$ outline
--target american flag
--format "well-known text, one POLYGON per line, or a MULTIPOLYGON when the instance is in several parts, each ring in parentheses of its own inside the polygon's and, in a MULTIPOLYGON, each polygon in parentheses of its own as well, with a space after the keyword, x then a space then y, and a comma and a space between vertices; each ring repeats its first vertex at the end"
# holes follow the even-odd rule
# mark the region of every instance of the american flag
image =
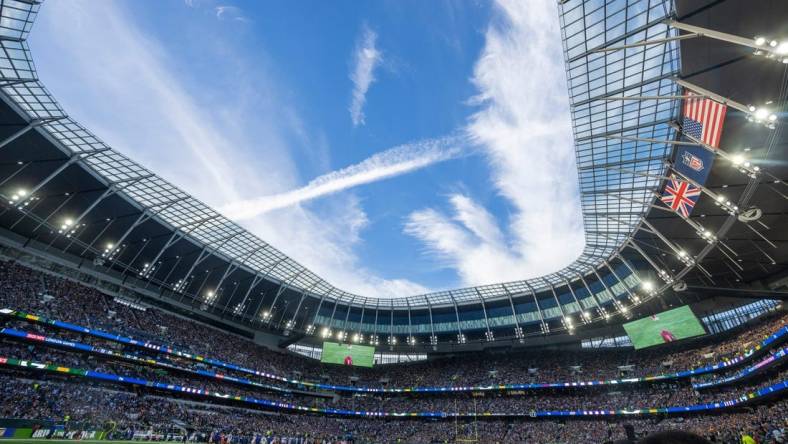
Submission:
MULTIPOLYGON (((718 148, 722 132, 727 106, 711 99, 698 96, 698 98, 688 98, 684 100, 682 126, 684 133, 689 135, 714 148, 718 148)), ((686 90, 685 95, 692 96, 698 95, 686 90)))
POLYGON ((688 217, 691 212, 701 193, 701 189, 687 182, 679 180, 675 177, 671 177, 666 186, 661 200, 672 210, 678 213, 683 217, 688 217))

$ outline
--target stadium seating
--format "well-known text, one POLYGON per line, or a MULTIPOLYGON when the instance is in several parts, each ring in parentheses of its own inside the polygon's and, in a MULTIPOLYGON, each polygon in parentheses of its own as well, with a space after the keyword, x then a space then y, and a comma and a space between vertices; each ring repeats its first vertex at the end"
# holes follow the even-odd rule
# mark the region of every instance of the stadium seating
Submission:
POLYGON ((665 352, 599 351, 558 356, 518 354, 503 358, 451 358, 404 365, 387 365, 364 369, 327 366, 301 356, 267 349, 240 337, 149 307, 139 311, 87 286, 9 262, 0 262, 0 307, 6 308, 0 346, 0 389, 4 397, 0 418, 35 420, 62 425, 67 417, 72 430, 112 430, 115 437, 208 440, 220 433, 249 441, 277 438, 312 439, 305 442, 339 442, 351 436, 355 442, 432 442, 479 434, 491 442, 573 442, 577 439, 600 442, 623 437, 623 423, 633 423, 640 433, 680 426, 733 443, 744 427, 763 439, 785 425, 786 405, 782 392, 788 372, 784 368, 786 349, 781 346, 788 316, 779 313, 762 320, 757 326, 724 339, 708 338, 708 342, 670 354, 671 368, 664 368, 665 352), (436 387, 490 386, 496 389, 450 390, 436 393, 407 391, 403 388, 426 385, 436 387), (653 376, 711 365, 719 364, 687 377, 661 378, 653 376), (554 387, 510 387, 501 391, 499 384, 541 384, 552 381, 554 387), (381 388, 379 380, 389 380, 387 387, 404 391, 366 392, 358 388, 381 388), (685 413, 679 408, 698 405, 707 407, 710 414, 685 413), (571 381, 597 381, 619 379, 617 384, 585 384, 572 386, 571 381), (634 372, 621 381, 619 365, 634 365, 634 372), (346 386, 350 375, 360 378, 353 390, 331 389, 346 386), (725 424, 718 423, 713 413, 728 408, 725 424), (72 323, 74 328, 64 328, 51 320, 72 323), (141 341, 136 345, 117 337, 141 341), (328 375, 328 383, 316 382, 328 375))

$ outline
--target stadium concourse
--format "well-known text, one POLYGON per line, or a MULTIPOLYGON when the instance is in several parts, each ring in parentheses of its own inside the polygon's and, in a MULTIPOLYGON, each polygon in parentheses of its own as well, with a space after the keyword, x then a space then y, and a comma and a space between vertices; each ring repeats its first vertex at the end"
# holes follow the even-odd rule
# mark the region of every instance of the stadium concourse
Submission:
POLYGON ((169 441, 226 444, 408 443, 453 442, 505 443, 702 442, 758 444, 788 442, 788 307, 788 166, 786 121, 788 93, 788 2, 773 0, 560 0, 556 20, 562 34, 586 244, 580 256, 566 268, 535 278, 426 294, 381 298, 344 292, 226 217, 109 146, 67 114, 38 78, 27 41, 42 3, 34 0, 0 0, 0 281, 0 441, 169 441))

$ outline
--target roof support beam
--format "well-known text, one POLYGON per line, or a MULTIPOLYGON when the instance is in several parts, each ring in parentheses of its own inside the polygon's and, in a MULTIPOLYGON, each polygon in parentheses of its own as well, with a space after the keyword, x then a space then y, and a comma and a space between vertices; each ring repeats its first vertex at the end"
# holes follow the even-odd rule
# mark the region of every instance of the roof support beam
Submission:
MULTIPOLYGON (((577 138, 575 142, 584 142, 590 140, 606 137, 612 135, 626 133, 646 128, 652 128, 659 125, 668 124, 673 122, 672 117, 648 122, 629 126, 624 128, 611 130, 603 132, 604 133, 591 134, 577 138)), ((596 100, 606 100, 609 96, 603 96, 596 100)))
POLYGON ((581 318, 584 323, 588 323, 590 321, 590 317, 587 313, 585 309, 578 299, 570 282, 565 278, 563 278, 565 284, 569 290, 572 297, 581 313, 581 318))
POLYGON ((46 121, 38 120, 32 120, 25 126, 7 137, 0 142, 0 150, 12 142, 25 134, 29 131, 38 126, 42 125, 46 121))
POLYGON ((767 45, 758 45, 755 39, 746 38, 735 35, 714 30, 684 23, 675 20, 671 20, 666 23, 671 27, 682 30, 698 37, 706 37, 755 49, 755 50, 772 52, 775 50, 767 45))
POLYGON ((542 311, 535 292, 534 288, 529 284, 531 283, 526 282, 527 287, 528 286, 533 298, 534 303, 535 303, 539 319, 540 319, 540 325, 542 333, 545 335, 549 333, 549 325, 545 322, 542 311))
POLYGON ((266 325, 270 324, 270 322, 273 318, 274 309, 278 299, 281 295, 288 287, 289 282, 291 282, 303 273, 307 269, 301 269, 289 277, 288 277, 287 281, 280 282, 279 287, 276 294, 274 299, 269 309, 270 315, 266 321, 266 325))
POLYGON ((415 345, 415 338, 413 335, 412 328, 412 324, 411 309, 409 300, 406 299, 408 315, 408 338, 407 342, 411 345, 415 345))
MULTIPOLYGON (((126 265, 123 270, 122 274, 123 278, 124 283, 127 277, 126 273, 130 267, 134 264, 140 255, 144 250, 150 242, 150 238, 146 238, 143 242, 141 247, 137 251, 130 261, 126 265)), ((149 267, 143 267, 143 270, 138 273, 139 277, 144 272, 152 268, 156 268, 156 263, 149 263, 149 267)), ((114 264, 117 258, 110 264, 110 268, 114 264)))
POLYGON ((394 335, 393 318, 394 309, 393 300, 391 300, 390 317, 390 327, 389 334, 390 332, 389 339, 389 345, 391 346, 395 345, 395 343, 396 339, 394 335))
MULTIPOLYGON (((365 299, 362 305, 361 317, 360 319, 358 329, 357 327, 356 334, 360 336, 359 337, 358 342, 363 342, 364 337, 363 334, 363 329, 365 313, 366 305, 367 302, 365 297, 365 299)), ((354 342, 356 342, 355 339, 354 342)))
POLYGON ((604 98, 607 97, 620 95, 627 91, 643 87, 651 83, 652 83, 667 79, 673 79, 675 75, 674 71, 647 79, 637 83, 633 84, 611 91, 609 91, 601 95, 592 97, 573 103, 571 108, 575 109, 579 107, 604 98))
POLYGON ((475 292, 478 297, 483 309, 483 311, 488 341, 492 341, 493 336, 491 331, 488 317, 486 308, 484 303, 484 299, 478 289, 478 287, 474 287, 475 292))
POLYGON ((311 325, 313 330, 316 326, 317 317, 320 309, 327 295, 328 297, 335 289, 332 287, 329 291, 329 292, 322 295, 321 296, 319 303, 314 313, 310 326, 307 326, 307 330, 309 330, 311 325))
POLYGON ((457 338, 459 343, 460 342, 465 342, 460 339, 465 337, 462 331, 458 309, 458 305, 451 291, 448 292, 453 304, 456 318, 456 325, 458 334, 457 338))
POLYGON ((431 334, 430 341, 431 345, 436 346, 437 344, 437 337, 435 334, 433 318, 432 306, 430 302, 428 297, 424 297, 425 301, 428 308, 430 324, 430 330, 431 334))
POLYGON ((520 342, 524 342, 524 333, 520 324, 517 318, 517 315, 511 292, 508 289, 505 284, 501 284, 503 288, 509 302, 512 313, 514 323, 515 327, 515 336, 520 342))
POLYGON ((582 58, 596 53, 609 45, 624 41, 631 37, 636 35, 653 27, 664 23, 665 17, 661 17, 650 22, 630 30, 627 32, 615 38, 613 38, 585 52, 571 58, 568 62, 570 64, 582 58))
POLYGON ((352 306, 353 301, 355 300, 355 296, 353 296, 350 301, 347 305, 347 310, 345 318, 342 325, 343 339, 348 339, 345 337, 347 334, 347 325, 352 306))
POLYGON ((591 298, 595 305, 598 311, 601 316, 606 316, 606 313, 604 307, 602 307, 597 298, 595 294, 590 287, 584 277, 583 274, 571 268, 575 272, 581 282, 591 298))
MULTIPOLYGON (((183 279, 185 281, 193 272, 195 268, 203 262, 209 257, 219 250, 228 242, 239 235, 246 232, 242 230, 228 236, 223 239, 221 239, 220 244, 214 247, 210 248, 206 246, 202 249, 197 258, 192 264, 189 270, 185 275, 183 279)), ((181 289, 185 291, 185 288, 181 289)))

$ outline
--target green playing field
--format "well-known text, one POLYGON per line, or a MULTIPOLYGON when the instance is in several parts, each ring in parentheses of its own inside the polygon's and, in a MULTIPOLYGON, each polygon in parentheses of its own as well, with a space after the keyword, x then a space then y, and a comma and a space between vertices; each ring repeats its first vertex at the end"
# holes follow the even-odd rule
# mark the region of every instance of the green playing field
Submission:
POLYGON ((683 306, 678 308, 659 313, 648 317, 624 324, 624 328, 636 349, 643 348, 705 334, 703 326, 688 306, 683 306))

